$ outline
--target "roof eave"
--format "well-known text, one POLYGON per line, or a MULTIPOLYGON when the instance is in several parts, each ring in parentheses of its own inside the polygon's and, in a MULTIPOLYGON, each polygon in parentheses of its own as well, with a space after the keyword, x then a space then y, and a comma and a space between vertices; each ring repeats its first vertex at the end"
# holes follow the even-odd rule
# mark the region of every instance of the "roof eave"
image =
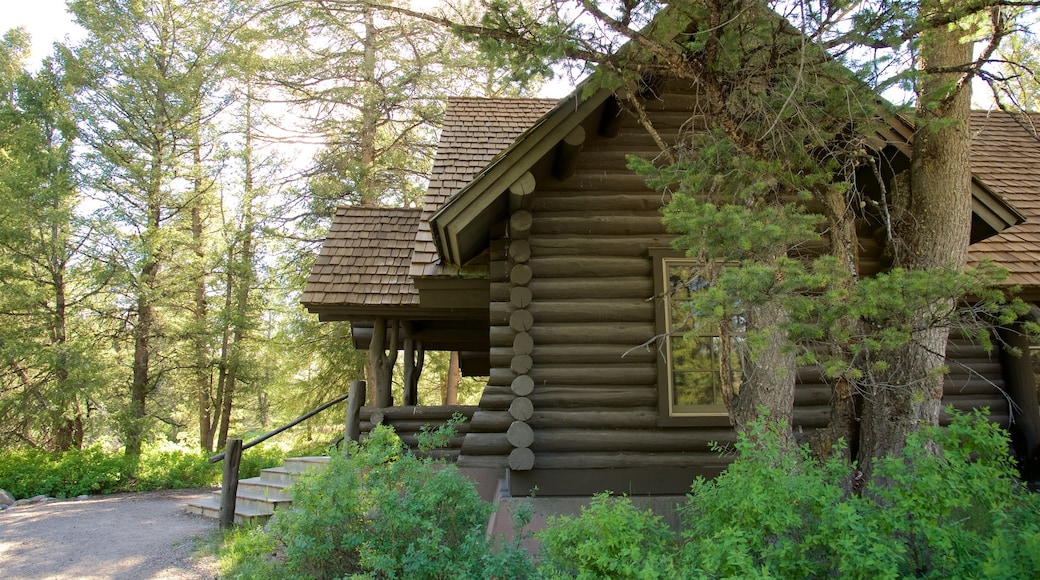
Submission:
POLYGON ((538 122, 518 137, 498 158, 493 161, 431 217, 430 223, 435 245, 443 261, 461 267, 483 250, 487 231, 499 212, 497 206, 504 208, 504 195, 507 189, 571 131, 580 124, 615 92, 605 87, 583 98, 587 82, 580 84, 569 96, 564 98, 538 122))
MULTIPOLYGON (((972 176, 972 212, 974 216, 980 219, 994 230, 994 235, 1006 229, 1024 222, 1026 218, 1019 211, 1009 204, 977 177, 972 176)), ((971 240, 977 242, 990 236, 986 236, 971 240)))

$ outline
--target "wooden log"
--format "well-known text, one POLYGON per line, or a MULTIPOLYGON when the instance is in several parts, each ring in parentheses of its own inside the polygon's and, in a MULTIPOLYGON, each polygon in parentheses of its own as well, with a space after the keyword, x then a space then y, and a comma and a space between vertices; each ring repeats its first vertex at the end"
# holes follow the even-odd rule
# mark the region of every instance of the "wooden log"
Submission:
POLYGON ((509 244, 508 258, 519 264, 527 262, 531 256, 531 246, 528 240, 515 240, 509 244))
POLYGON ((585 300, 561 300, 557 301, 543 300, 533 301, 527 310, 541 323, 581 323, 592 320, 599 322, 639 322, 654 323, 655 303, 642 299, 587 299, 585 300))
POLYGON ((238 484, 239 480, 239 471, 242 454, 243 440, 238 438, 232 438, 227 441, 223 463, 222 485, 219 512, 219 528, 228 529, 234 525, 238 484))
POLYGON ((526 308, 532 302, 532 292, 529 288, 517 286, 510 289, 509 294, 509 304, 514 308, 519 309, 526 308))
POLYGON ((529 373, 533 366, 533 361, 531 355, 518 354, 513 356, 510 365, 511 370, 518 375, 524 375, 529 373))
POLYGON ((532 417, 534 409, 533 405, 530 399, 526 397, 516 397, 510 405, 509 412, 513 419, 520 421, 527 421, 532 417))
POLYGON ((531 281, 533 274, 532 268, 526 264, 518 264, 509 269, 509 282, 515 286, 525 286, 531 281))
POLYGON ((640 276, 618 277, 603 281, 577 278, 534 279, 530 282, 529 287, 534 295, 538 296, 540 300, 587 299, 590 295, 590 288, 594 288, 595 295, 601 299, 616 298, 626 298, 649 299, 654 295, 653 282, 652 277, 640 276))
POLYGON ((528 171, 516 180, 508 189, 508 201, 510 212, 515 212, 519 210, 526 209, 530 202, 531 196, 536 187, 536 181, 532 173, 528 171))
POLYGON ((529 267, 534 276, 540 279, 553 278, 585 279, 586 284, 598 282, 604 283, 615 277, 625 278, 632 277, 648 277, 652 275, 653 263, 649 257, 587 256, 547 256, 545 257, 532 257, 529 263, 529 267))
MULTIPOLYGON (((585 188, 580 190, 565 189, 550 195, 539 196, 533 201, 531 211, 541 216, 550 216, 558 212, 599 211, 608 208, 612 211, 621 212, 635 212, 658 211, 662 205, 662 197, 660 193, 647 190, 643 182, 643 178, 630 173, 624 176, 613 175, 615 186, 618 180, 629 183, 623 194, 612 191, 606 191, 598 185, 606 185, 607 177, 581 174, 573 180, 580 181, 585 188)), ((668 247, 667 243, 662 247, 668 247)))
POLYGON ((383 412, 379 411, 375 411, 370 415, 369 420, 374 426, 381 425, 385 423, 385 416, 383 412))
MULTIPOLYGON (((574 345, 592 344, 609 345, 624 345, 630 348, 638 348, 657 335, 654 323, 631 323, 597 322, 584 324, 572 323, 550 323, 524 328, 493 326, 489 330, 490 345, 495 346, 510 346, 517 332, 529 332, 536 345, 542 346, 567 344, 574 345)), ((531 320, 533 325, 533 315, 531 320)))
POLYGON ((563 138, 557 146, 552 172, 555 177, 562 181, 566 180, 572 176, 575 172, 586 137, 585 130, 582 126, 577 126, 563 138))
MULTIPOLYGON (((404 444, 410 449, 418 449, 419 445, 419 437, 420 431, 416 430, 417 431, 401 432, 397 433, 403 444, 404 444)), ((453 449, 457 450, 462 448, 466 434, 459 434, 450 438, 447 447, 444 449, 453 449)))
POLYGON ((478 410, 478 406, 472 405, 438 405, 434 406, 426 406, 404 407, 400 406, 387 408, 363 407, 360 412, 361 419, 369 420, 372 414, 379 413, 383 415, 390 421, 413 419, 421 419, 429 421, 445 421, 457 413, 469 418, 478 410))
POLYGON ((631 212, 623 216, 596 214, 589 212, 574 212, 582 215, 573 216, 557 214, 540 218, 535 221, 531 229, 531 235, 558 235, 563 234, 586 235, 614 235, 623 236, 662 235, 667 233, 659 214, 655 212, 631 212))
POLYGON ((682 429, 678 428, 647 430, 609 429, 540 429, 533 432, 533 442, 529 446, 539 453, 543 451, 552 453, 567 452, 585 453, 604 452, 661 452, 708 451, 712 443, 729 444, 736 442, 736 435, 733 429, 710 428, 704 429, 682 429))
POLYGON ((830 420, 831 409, 829 405, 823 405, 821 406, 809 406, 795 407, 793 413, 793 425, 805 428, 819 428, 826 427, 830 420))
MULTIPOLYGON (((529 353, 538 364, 559 365, 571 363, 578 360, 587 365, 616 364, 641 364, 656 363, 659 354, 654 344, 648 347, 633 347, 622 345, 578 344, 574 345, 534 345, 529 353)), ((513 356, 518 353, 515 337, 513 346, 492 346, 489 351, 490 361, 493 366, 508 366, 513 356)), ((526 342, 520 346, 527 347, 526 342)))
POLYGON ((574 256, 602 256, 647 258, 649 248, 669 248, 673 236, 665 234, 657 236, 615 236, 611 235, 589 236, 559 235, 553 236, 543 235, 532 238, 530 242, 531 257, 574 256))
POLYGON ((523 471, 530 470, 534 467, 535 461, 534 453, 528 448, 516 448, 511 451, 508 457, 508 464, 510 469, 517 471, 523 471))
POLYGON ((530 311, 526 310, 516 310, 510 315, 509 322, 509 328, 514 332, 526 332, 532 329, 534 320, 530 311))
POLYGON ((513 394, 519 397, 525 397, 531 394, 534 389, 534 382, 529 375, 520 375, 511 381, 511 385, 510 388, 513 394))
POLYGON ((527 398, 519 397, 514 399, 508 410, 486 410, 480 412, 481 428, 487 432, 504 432, 514 420, 524 420, 534 429, 559 428, 564 427, 576 429, 656 429, 659 415, 656 407, 637 407, 622 409, 606 407, 588 407, 568 409, 537 409, 531 401, 531 414, 527 419, 521 419, 513 414, 515 401, 527 398))
POLYGON ((826 405, 830 403, 833 395, 831 386, 824 384, 796 384, 794 396, 795 406, 818 405, 826 405))
POLYGON ((458 456, 457 465, 460 468, 502 469, 508 468, 508 463, 507 456, 503 455, 488 455, 484 456, 478 455, 468 455, 463 452, 458 456))
MULTIPOLYGON (((578 386, 582 385, 599 386, 657 386, 657 365, 602 365, 597 367, 537 365, 528 374, 536 385, 561 385, 578 386)), ((511 381, 518 375, 510 369, 492 368, 490 376, 496 378, 496 384, 502 384, 506 380, 511 381)))
POLYGON ((525 332, 520 332, 514 337, 513 344, 513 353, 520 355, 530 355, 534 350, 534 343, 529 333, 525 332))
POLYGON ((464 453, 472 455, 506 455, 515 447, 508 442, 505 432, 493 433, 475 433, 471 432, 466 437, 463 447, 464 453))
POLYGON ((524 421, 513 421, 508 429, 506 433, 507 439, 512 446, 518 448, 530 447, 535 438, 534 430, 524 421))
POLYGON ((526 239, 530 235, 533 222, 533 217, 530 212, 524 210, 513 212, 510 218, 508 228, 510 238, 517 239, 526 239))
MULTIPOLYGON (((384 417, 384 424, 392 426, 398 434, 418 433, 425 427, 429 428, 443 425, 446 421, 435 421, 420 419, 405 420, 407 419, 388 420, 384 417)), ((368 421, 363 420, 360 424, 363 432, 371 431, 376 425, 368 421)), ((469 420, 456 427, 456 431, 463 434, 468 432, 470 427, 469 420)))
MULTIPOLYGON (((536 388, 526 395, 531 399, 536 408, 541 410, 578 408, 585 407, 606 407, 621 408, 657 406, 659 395, 657 385, 633 386, 567 386, 535 384, 536 388)), ((481 401, 481 409, 486 410, 497 409, 506 411, 516 395, 507 387, 487 387, 481 401)))
POLYGON ((988 377, 980 376, 948 377, 944 380, 944 395, 979 395, 999 393, 1005 389, 1005 382, 1002 378, 992 379, 988 377))
POLYGON ((673 467, 684 467, 714 469, 723 469, 731 463, 734 457, 730 455, 722 456, 713 452, 696 452, 648 453, 627 452, 551 453, 539 451, 536 456, 535 469, 557 469, 638 468, 673 467))
POLYGON ((345 439, 356 442, 360 442, 360 411, 364 402, 366 385, 364 381, 355 380, 349 383, 349 394, 346 411, 345 426, 345 439))

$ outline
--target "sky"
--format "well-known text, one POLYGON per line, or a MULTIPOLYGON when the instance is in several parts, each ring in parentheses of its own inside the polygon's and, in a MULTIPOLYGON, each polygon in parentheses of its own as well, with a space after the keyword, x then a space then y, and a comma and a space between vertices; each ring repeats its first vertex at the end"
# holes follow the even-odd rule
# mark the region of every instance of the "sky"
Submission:
POLYGON ((67 34, 73 39, 78 38, 83 32, 73 21, 72 16, 66 11, 65 0, 0 0, 0 35, 13 27, 25 26, 29 31, 33 42, 31 58, 34 63, 38 63, 51 54, 53 43, 64 39, 67 34))

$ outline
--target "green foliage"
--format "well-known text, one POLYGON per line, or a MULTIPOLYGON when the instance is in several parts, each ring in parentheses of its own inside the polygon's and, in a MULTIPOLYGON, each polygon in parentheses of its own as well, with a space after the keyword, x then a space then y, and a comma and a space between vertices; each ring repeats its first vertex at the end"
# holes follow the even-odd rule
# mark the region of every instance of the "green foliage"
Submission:
POLYGON ((231 578, 336 578, 354 574, 379 577, 442 578, 513 578, 529 576, 532 571, 524 553, 515 545, 503 545, 496 550, 484 535, 491 507, 480 499, 472 483, 453 466, 416 458, 407 452, 391 427, 376 427, 361 446, 350 444, 347 454, 334 456, 327 468, 307 476, 295 484, 293 509, 277 512, 269 525, 269 537, 257 533, 240 536, 225 549, 224 576, 231 578), (270 554, 272 545, 279 556, 260 563, 251 555, 270 554))
POLYGON ((851 491, 854 472, 837 459, 816 463, 804 449, 799 455, 785 452, 775 425, 759 421, 738 438, 739 458, 716 480, 696 480, 683 510, 682 534, 674 534, 651 514, 634 509, 628 499, 599 495, 579 517, 553 519, 551 527, 541 533, 544 560, 539 570, 551 577, 840 578, 1035 578, 1040 572, 1040 560, 1035 549, 1040 543, 1040 496, 1025 492, 1007 455, 1008 435, 979 412, 973 415, 954 414, 949 427, 923 429, 910 436, 903 457, 888 457, 877 462, 875 480, 859 493, 851 491))
POLYGON ((435 449, 444 448, 450 444, 450 439, 457 434, 457 426, 465 422, 466 420, 465 416, 460 413, 454 413, 450 419, 443 424, 433 428, 428 424, 421 426, 418 436, 418 446, 420 451, 431 451, 435 449))
MULTIPOLYGON (((31 449, 17 450, 0 455, 0 488, 8 490, 17 498, 23 498, 44 495, 61 498, 73 497, 84 494, 106 494, 122 492, 206 487, 218 484, 222 474, 222 465, 208 463, 208 454, 172 447, 148 446, 140 456, 128 457, 121 453, 105 451, 99 445, 82 450, 54 453, 31 449)), ((245 451, 239 471, 241 478, 258 476, 261 469, 278 465, 285 457, 284 452, 274 447, 258 447, 245 451)))
MULTIPOLYGON (((82 450, 54 453, 31 449, 17 450, 0 455, 0 487, 9 491, 17 498, 45 495, 60 498, 73 497, 83 494, 107 494, 120 492, 205 487, 217 484, 221 477, 221 463, 209 464, 207 454, 175 448, 147 447, 140 456, 128 457, 121 453, 107 452, 98 445, 82 450)), ((250 449, 244 454, 240 468, 240 478, 253 477, 259 474, 260 469, 277 465, 284 457, 284 453, 274 447, 250 449)))
POLYGON ((650 510, 638 510, 627 497, 613 497, 608 494, 601 494, 594 497, 588 508, 583 507, 579 516, 555 516, 549 518, 547 528, 536 535, 543 545, 543 560, 538 572, 549 578, 639 578, 644 579, 676 577, 674 557, 677 537, 662 519, 650 510))

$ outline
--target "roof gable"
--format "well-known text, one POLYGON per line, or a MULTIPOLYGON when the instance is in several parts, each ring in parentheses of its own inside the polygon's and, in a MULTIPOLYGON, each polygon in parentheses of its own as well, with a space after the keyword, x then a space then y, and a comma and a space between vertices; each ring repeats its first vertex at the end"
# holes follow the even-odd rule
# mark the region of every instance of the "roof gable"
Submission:
POLYGON ((430 219, 452 196, 472 182, 474 178, 558 103, 557 99, 481 98, 458 97, 449 99, 417 231, 415 249, 411 266, 411 275, 416 278, 451 274, 440 263, 430 227, 430 219))

